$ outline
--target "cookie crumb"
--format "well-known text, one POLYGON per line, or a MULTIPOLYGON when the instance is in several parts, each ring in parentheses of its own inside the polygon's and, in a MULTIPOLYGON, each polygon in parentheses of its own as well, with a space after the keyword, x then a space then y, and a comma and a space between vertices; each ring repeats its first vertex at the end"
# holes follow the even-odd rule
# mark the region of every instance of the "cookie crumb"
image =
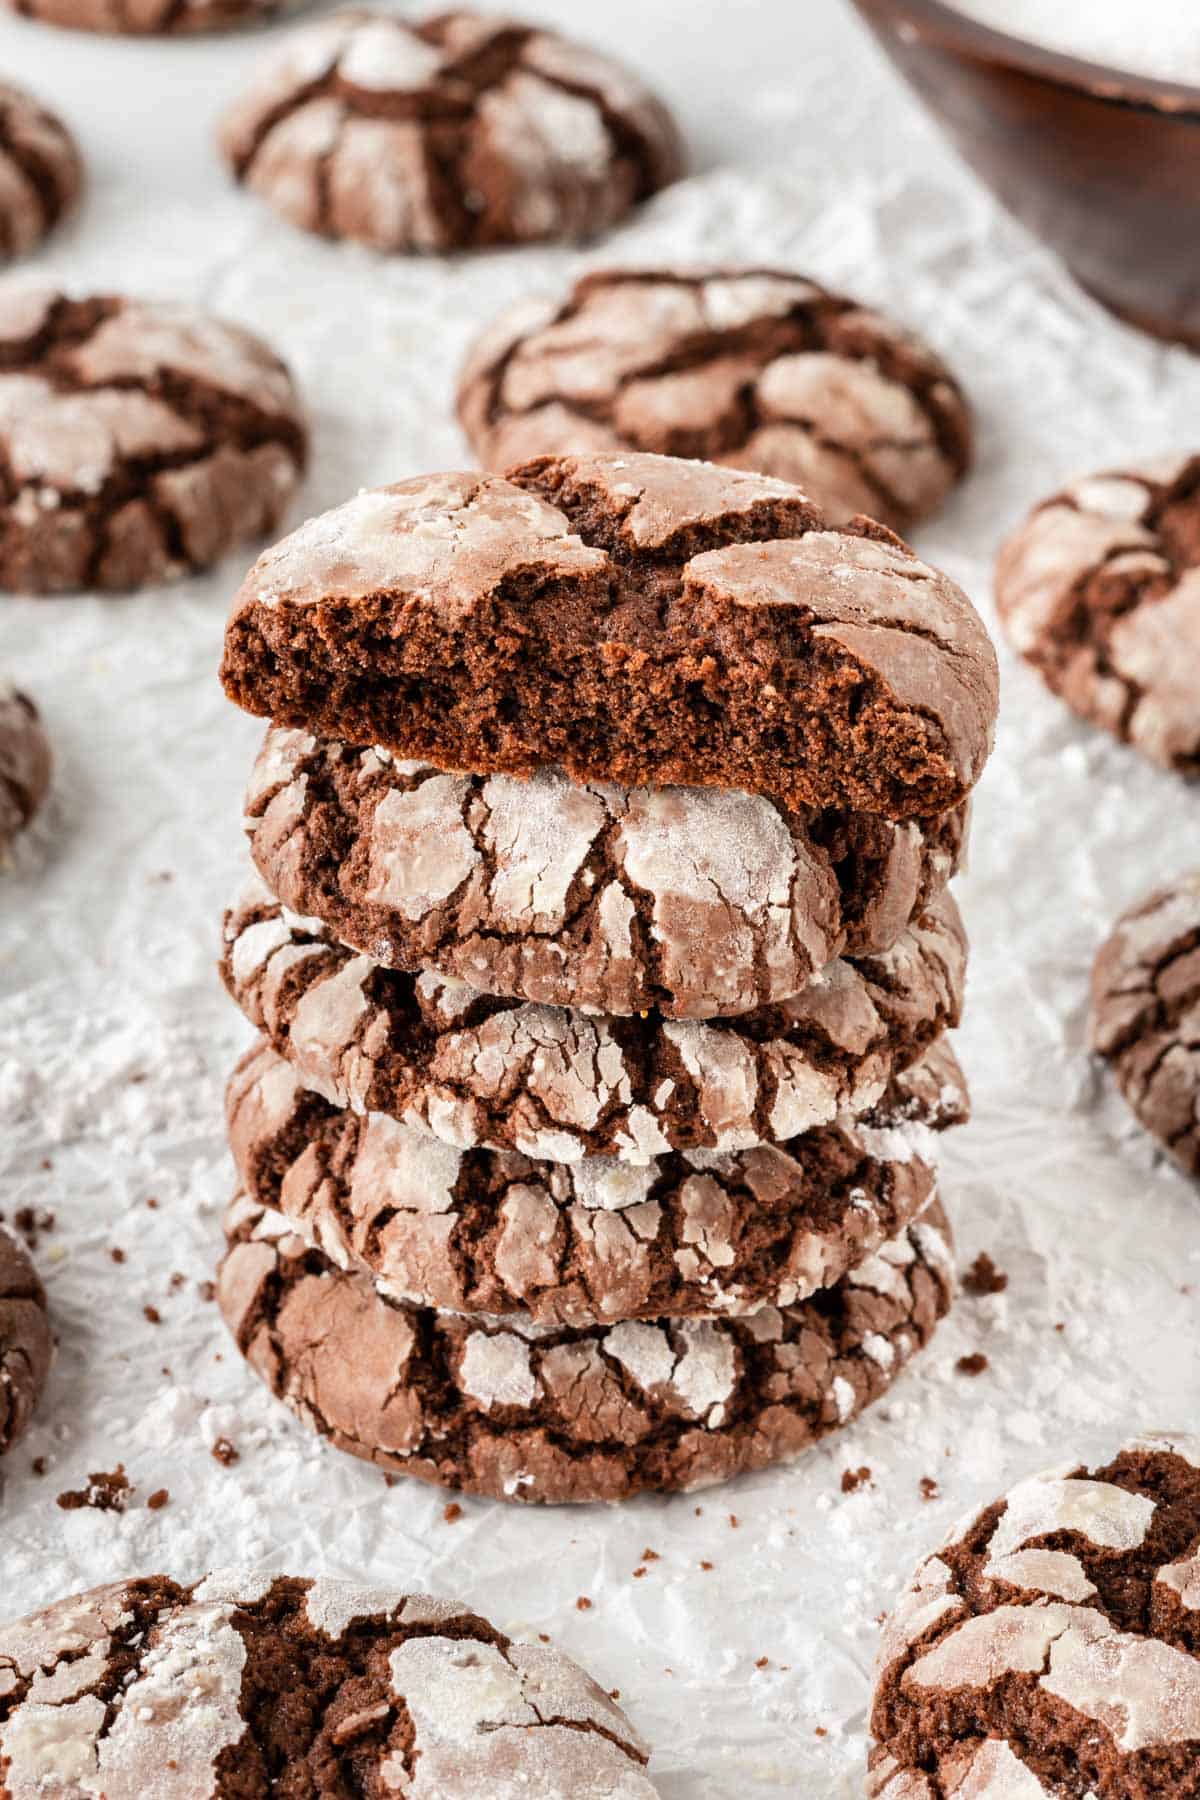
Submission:
POLYGON ((159 1199, 155 1196, 148 1196, 145 1201, 145 1205, 152 1210, 157 1210, 160 1204, 159 1199))
POLYGON ((646 1565, 642 1564, 635 1568, 632 1573, 632 1579, 638 1579, 644 1578, 648 1572, 646 1565))
POLYGON ((109 1249, 109 1257, 114 1264, 124 1264, 127 1260, 125 1250, 119 1247, 114 1246, 109 1249))
POLYGON ((711 1561, 705 1560, 700 1560, 699 1565, 700 1569, 707 1572, 712 1571, 715 1565, 711 1561))
POLYGON ((645 1547, 641 1554, 641 1561, 645 1563, 655 1562, 661 1559, 659 1553, 649 1547, 645 1547))
POLYGON ((756 1661, 754 1666, 758 1669, 766 1669, 769 1665, 769 1660, 765 1655, 759 1657, 756 1661))
POLYGON ((814 1728, 814 1735, 819 1738, 823 1738, 828 1735, 827 1728, 818 1725, 818 1726, 814 1728))
POLYGON ((729 1524, 732 1529, 736 1529, 740 1527, 740 1520, 737 1515, 731 1513, 728 1520, 729 1524))
POLYGON ((118 1512, 124 1511, 134 1490, 126 1475, 123 1464, 118 1464, 114 1472, 96 1471, 89 1472, 87 1486, 78 1490, 67 1490, 57 1496, 56 1504, 63 1510, 77 1510, 82 1508, 118 1512))
POLYGON ((198 1291, 202 1300, 206 1302, 213 1302, 216 1297, 216 1286, 214 1281, 205 1279, 197 1284, 198 1291))
POLYGON ((987 1252, 981 1252, 964 1275, 962 1284, 965 1292, 975 1297, 979 1297, 1001 1293, 1007 1288, 1009 1280, 1008 1274, 1000 1270, 987 1252))
POLYGON ((869 1466, 863 1465, 856 1470, 846 1468, 841 1477, 841 1490, 843 1494, 850 1494, 871 1481, 871 1470, 869 1466))
POLYGON ((185 1285, 186 1277, 180 1272, 176 1271, 171 1274, 168 1285, 168 1291, 173 1293, 177 1292, 185 1285))
POLYGON ((169 1503, 169 1489, 161 1488, 148 1495, 146 1503, 147 1509, 154 1511, 161 1510, 169 1503))
POLYGON ((36 1209, 31 1206, 25 1206, 17 1209, 14 1215, 14 1223, 31 1250, 36 1250, 42 1234, 54 1229, 56 1216, 53 1211, 46 1209, 36 1209))
POLYGON ((47 1473, 48 1465, 46 1456, 37 1456, 32 1461, 31 1467, 34 1474, 38 1476, 43 1476, 47 1473))
POLYGON ((957 1371, 964 1375, 974 1377, 983 1373, 989 1366, 988 1358, 980 1352, 975 1352, 959 1358, 955 1366, 957 1371))
POLYGON ((939 1497, 940 1493, 939 1485, 936 1480, 928 1476, 922 1476, 919 1482, 919 1491, 923 1501, 930 1502, 939 1497))
POLYGON ((586 1596, 580 1595, 576 1600, 575 1605, 577 1611, 584 1612, 591 1610, 593 1605, 591 1599, 586 1596))
POLYGON ((463 1517, 463 1507, 456 1502, 450 1502, 444 1507, 442 1516, 446 1523, 451 1524, 456 1522, 463 1517))
POLYGON ((211 1448, 210 1455, 224 1467, 229 1467, 240 1460, 240 1453, 235 1446, 227 1437, 221 1436, 216 1439, 211 1448))
POLYGON ((162 1316, 158 1309, 152 1305, 147 1304, 143 1306, 143 1315, 146 1320, 153 1325, 158 1325, 162 1323, 162 1316))

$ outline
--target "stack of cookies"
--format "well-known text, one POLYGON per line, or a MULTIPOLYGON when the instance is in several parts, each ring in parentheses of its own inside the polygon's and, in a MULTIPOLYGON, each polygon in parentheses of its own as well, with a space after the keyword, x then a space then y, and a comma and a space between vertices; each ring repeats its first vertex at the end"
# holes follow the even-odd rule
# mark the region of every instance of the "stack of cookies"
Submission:
POLYGON ((980 620, 957 587, 865 519, 833 530, 800 491, 776 480, 658 456, 545 457, 501 476, 442 474, 367 493, 303 527, 259 560, 235 598, 222 673, 230 697, 271 722, 249 788, 246 820, 256 875, 227 918, 223 976, 260 1038, 229 1084, 229 1126, 241 1189, 229 1213, 219 1299, 241 1350, 274 1392, 338 1448, 431 1481, 522 1501, 585 1501, 701 1485, 793 1456, 879 1396, 949 1306, 950 1234, 936 1192, 937 1134, 966 1117, 966 1087, 943 1035, 960 1017, 966 941, 946 885, 963 851, 967 798, 989 751, 997 701, 996 661, 980 620))

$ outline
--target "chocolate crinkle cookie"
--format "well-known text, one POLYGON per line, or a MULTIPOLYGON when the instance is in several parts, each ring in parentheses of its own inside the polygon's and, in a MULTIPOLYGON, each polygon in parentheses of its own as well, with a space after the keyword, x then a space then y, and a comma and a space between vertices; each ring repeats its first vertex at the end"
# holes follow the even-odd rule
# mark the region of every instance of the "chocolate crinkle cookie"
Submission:
POLYGON ((3 0, 12 11, 37 22, 58 27, 114 35, 149 36, 179 36, 227 30, 234 27, 265 22, 297 6, 301 0, 3 0))
POLYGON ((964 1526, 920 1567, 884 1629, 871 1724, 874 1741, 867 1792, 878 1800, 1189 1800, 1200 1792, 1200 1438, 1173 1434, 1135 1438, 1101 1468, 1065 1465, 1022 1482, 964 1526))
POLYGON ((414 1307, 385 1297, 362 1272, 338 1270, 285 1220, 242 1197, 226 1214, 227 1252, 217 1280, 220 1307, 240 1349, 264 1383, 308 1425, 336 1447, 389 1469, 497 1498, 549 1503, 615 1501, 638 1492, 700 1487, 797 1456, 883 1394, 909 1358, 928 1341, 948 1307, 953 1286, 952 1240, 937 1203, 835 1285, 790 1308, 766 1306, 745 1318, 635 1320, 585 1330, 551 1329, 522 1316, 499 1319, 414 1307))
POLYGON ((245 812, 252 857, 267 886, 294 912, 321 918, 340 940, 395 968, 435 970, 498 994, 625 1015, 657 1007, 665 1016, 702 1018, 741 1012, 790 997, 835 956, 887 949, 935 900, 958 865, 966 833, 965 805, 933 821, 896 824, 865 813, 829 811, 796 816, 763 796, 712 788, 622 788, 610 782, 575 783, 549 768, 530 777, 461 775, 398 760, 382 748, 358 749, 283 727, 270 728, 248 785, 245 812))
POLYGON ((882 315, 803 277, 775 269, 600 270, 582 277, 563 301, 537 298, 516 303, 475 343, 459 379, 458 412, 468 438, 484 466, 501 471, 535 454, 638 450, 716 461, 788 480, 807 491, 835 523, 862 512, 902 531, 935 509, 970 464, 971 432, 966 400, 948 368, 926 344, 882 315))
POLYGON ((1155 762, 1191 779, 1200 774, 1200 455, 1174 457, 1082 479, 1039 506, 1000 552, 995 595, 1000 618, 1013 644, 1076 713, 1127 742, 1155 762))
POLYGON ((52 753, 38 710, 31 699, 0 678, 0 860, 40 808, 49 789, 52 771, 52 753))
POLYGON ((75 300, 49 289, 13 289, 0 298, 0 442, 7 476, 0 502, 0 588, 44 593, 87 588, 126 590, 208 566, 232 546, 278 526, 307 461, 307 426, 286 367, 251 333, 188 307, 105 297, 75 300))
POLYGON ((877 1105, 891 1080, 960 1019, 967 944, 956 905, 948 892, 893 947, 872 957, 836 960, 786 1002, 720 1021, 665 1020, 655 1013, 625 1019, 492 997, 449 977, 389 970, 339 944, 317 921, 296 918, 255 879, 226 919, 222 975, 230 995, 307 1085, 338 1106, 384 1112, 458 1147, 512 1148, 535 1158, 571 1162, 596 1154, 639 1164, 675 1148, 733 1150, 788 1140, 845 1112, 862 1113, 877 1105))
POLYGON ((54 1340, 48 1317, 46 1294, 27 1248, 6 1228, 0 1225, 0 1456, 6 1453, 24 1435, 42 1392, 53 1360, 54 1340))
POLYGON ((931 819, 962 803, 980 774, 992 743, 998 688, 995 654, 979 617, 959 588, 870 521, 834 530, 798 488, 757 475, 664 457, 634 454, 542 458, 502 477, 464 474, 429 476, 363 494, 301 528, 257 561, 236 597, 226 634, 222 675, 229 696, 248 710, 320 736, 479 773, 529 773, 556 764, 578 781, 717 786, 763 794, 792 809, 846 807, 896 820, 931 819))
POLYGON ((83 165, 76 142, 61 120, 21 87, 0 80, 0 258, 12 258, 29 250, 52 230, 77 201, 83 184, 83 165))
POLYGON ((1195 872, 1152 894, 1123 914, 1098 953, 1093 969, 1090 1028, 1091 1047, 1110 1064, 1119 1088, 1139 1121, 1189 1174, 1200 1176, 1200 872, 1195 872))
POLYGON ((339 1268, 361 1270, 390 1298, 476 1314, 526 1313, 538 1324, 581 1326, 623 1319, 752 1313, 764 1304, 790 1305, 835 1282, 925 1210, 934 1197, 940 1132, 966 1119, 969 1101, 961 1072, 944 1039, 894 1082, 874 1113, 814 1130, 784 1146, 760 1146, 733 1154, 675 1153, 640 1168, 602 1157, 565 1165, 504 1152, 457 1150, 382 1114, 339 1110, 302 1086, 292 1068, 263 1042, 239 1063, 226 1093, 230 1143, 241 1182, 251 1200, 280 1214, 339 1268))
POLYGON ((656 1790, 644 1772, 649 1752, 619 1707, 574 1662, 549 1645, 516 1642, 462 1605, 421 1595, 404 1595, 334 1579, 298 1579, 250 1570, 220 1570, 187 1587, 161 1575, 117 1582, 62 1600, 0 1630, 0 1775, 6 1800, 81 1800, 100 1794, 114 1800, 267 1800, 267 1796, 426 1800, 652 1800, 656 1790))
POLYGON ((632 72, 606 57, 548 30, 463 9, 413 23, 385 12, 355 7, 297 32, 222 120, 219 143, 235 175, 299 227, 332 237, 355 239, 384 251, 433 251, 589 235, 604 229, 683 172, 683 149, 672 117, 632 72))

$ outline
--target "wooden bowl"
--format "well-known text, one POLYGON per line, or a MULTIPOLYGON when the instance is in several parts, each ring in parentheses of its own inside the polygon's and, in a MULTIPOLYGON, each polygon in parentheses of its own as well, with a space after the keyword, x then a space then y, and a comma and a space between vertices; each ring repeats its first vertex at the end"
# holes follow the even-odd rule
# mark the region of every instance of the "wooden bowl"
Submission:
POLYGON ((978 175, 1019 219, 1061 255, 1079 283, 1112 311, 1142 330, 1200 349, 1200 88, 1127 73, 1049 50, 979 24, 938 0, 853 0, 858 10, 897 67, 978 175))

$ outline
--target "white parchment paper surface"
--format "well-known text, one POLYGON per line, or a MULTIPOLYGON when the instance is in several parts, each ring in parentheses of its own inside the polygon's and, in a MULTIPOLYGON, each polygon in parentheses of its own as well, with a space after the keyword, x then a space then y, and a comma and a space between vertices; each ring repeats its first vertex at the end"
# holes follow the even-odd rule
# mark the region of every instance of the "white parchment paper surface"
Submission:
MULTIPOLYGON (((0 883, 0 1209, 49 1208, 57 1221, 38 1247, 62 1347, 37 1423, 1 1470, 0 1612, 9 1618, 80 1586, 160 1568, 183 1580, 230 1560, 452 1592, 511 1629, 549 1632, 621 1695, 656 1749, 653 1772, 669 1800, 855 1795, 861 1786, 875 1625, 918 1556, 966 1509, 1043 1464, 1100 1453, 1125 1431, 1200 1425, 1200 1194, 1156 1159, 1082 1051, 1088 964, 1110 918, 1138 892, 1200 859, 1200 796, 1076 723, 1006 653, 1000 743, 977 796, 970 874, 958 886, 973 945, 968 1018, 957 1042, 974 1088, 975 1121, 948 1145, 943 1186, 965 1266, 984 1248, 1011 1277, 1003 1296, 962 1300, 930 1351, 873 1413, 800 1463, 707 1494, 605 1509, 526 1511, 468 1500, 448 1524, 443 1492, 383 1477, 320 1446, 246 1372, 199 1286, 212 1274, 232 1172, 222 1139, 221 1086, 248 1034, 213 972, 220 915, 244 869, 239 798, 262 727, 226 704, 215 678, 225 607, 249 557, 233 558, 210 577, 128 599, 0 600, 0 660, 42 704, 59 756, 53 805, 0 883), (121 1460, 137 1490, 125 1514, 58 1510, 54 1495, 121 1460), (221 1434, 241 1453, 228 1469, 208 1453, 221 1434), (971 1380, 954 1363, 978 1350, 990 1366, 971 1380), (842 1472, 865 1467, 870 1481, 843 1495, 842 1472)), ((189 44, 110 43, 4 22, 0 66, 55 101, 78 128, 93 169, 82 214, 21 276, 200 301, 260 329, 291 362, 314 410, 316 458, 300 509, 318 512, 360 487, 466 460, 449 405, 455 368, 472 333, 505 301, 608 259, 718 258, 795 266, 888 306, 929 334, 959 369, 979 413, 979 466, 962 493, 917 540, 990 613, 994 546, 1032 501, 1072 474, 1200 439, 1200 362, 1127 333, 1082 298, 961 171, 837 0, 611 4, 585 19, 567 1, 528 8, 629 53, 679 106, 696 151, 697 173, 604 245, 448 262, 391 260, 304 239, 229 186, 211 148, 211 118, 268 45, 263 35, 189 44)))

